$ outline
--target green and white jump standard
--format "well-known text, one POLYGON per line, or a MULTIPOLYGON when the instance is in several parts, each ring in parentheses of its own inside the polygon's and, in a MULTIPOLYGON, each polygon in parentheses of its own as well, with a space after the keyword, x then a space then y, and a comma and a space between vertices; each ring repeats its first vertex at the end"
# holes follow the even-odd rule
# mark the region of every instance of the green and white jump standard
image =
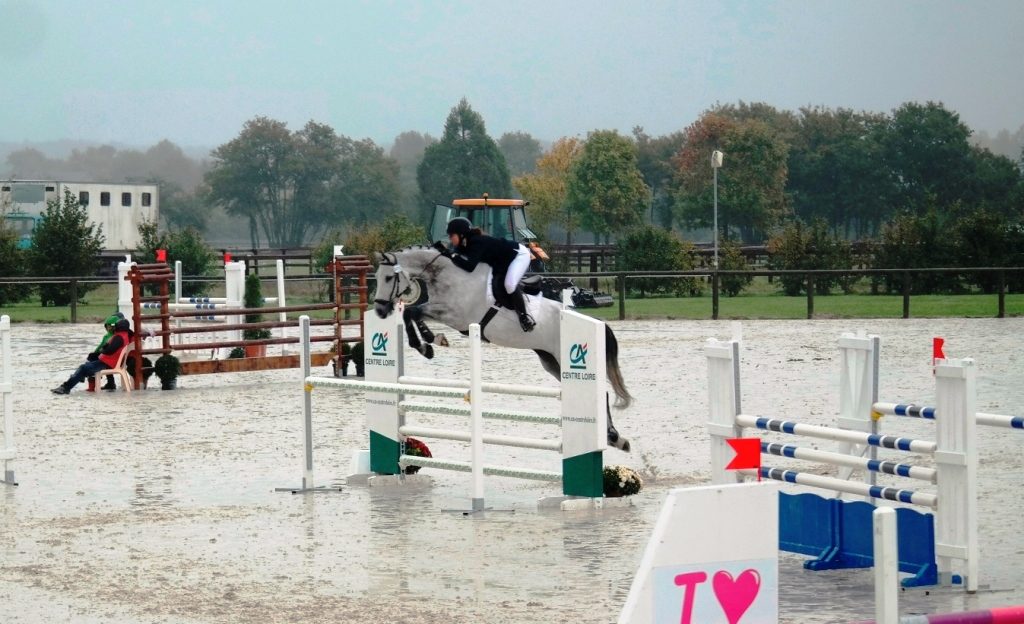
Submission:
POLYGON ((369 439, 369 470, 376 475, 399 475, 409 466, 469 472, 473 474, 472 497, 474 510, 483 509, 483 475, 488 475, 561 482, 564 496, 598 498, 603 496, 603 453, 607 438, 605 338, 604 323, 569 310, 561 311, 561 367, 559 387, 483 382, 482 341, 478 324, 470 325, 470 379, 413 378, 404 375, 404 335, 400 309, 384 319, 368 314, 364 322, 365 381, 315 377, 306 378, 307 387, 331 387, 365 391, 369 439), (484 445, 499 445, 559 452, 562 456, 562 472, 519 467, 484 465, 484 445), (408 436, 470 442, 471 456, 468 462, 403 454, 403 440, 408 436), (560 438, 533 438, 482 433, 485 418, 561 426, 560 438), (485 394, 560 398, 560 406, 547 414, 486 407, 485 394), (408 421, 415 412, 441 414, 470 418, 470 429, 445 429, 420 426, 408 421), (410 398, 419 396, 460 399, 464 404, 456 405, 418 402, 410 398))

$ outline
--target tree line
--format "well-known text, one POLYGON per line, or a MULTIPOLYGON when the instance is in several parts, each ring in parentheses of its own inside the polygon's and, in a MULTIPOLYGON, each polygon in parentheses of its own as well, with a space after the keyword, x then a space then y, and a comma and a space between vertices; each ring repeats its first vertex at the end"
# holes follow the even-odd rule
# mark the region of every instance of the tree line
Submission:
POLYGON ((26 149, 8 156, 8 168, 17 176, 64 167, 93 170, 94 175, 162 184, 161 209, 168 230, 206 229, 210 215, 224 210, 242 226, 253 246, 295 247, 309 244, 340 228, 348 232, 400 215, 424 226, 432 204, 488 193, 493 197, 519 196, 529 200, 528 215, 536 233, 573 243, 583 232, 608 242, 644 222, 710 240, 713 188, 710 155, 715 149, 726 153, 718 184, 718 217, 721 239, 765 244, 791 223, 822 224, 831 235, 844 239, 878 239, 896 218, 933 218, 941 229, 969 216, 993 215, 1010 227, 1019 224, 1024 207, 1024 153, 1017 161, 971 144, 971 131, 955 112, 938 103, 906 103, 890 113, 861 112, 843 108, 807 107, 788 112, 760 102, 715 105, 686 127, 662 136, 651 136, 638 126, 628 136, 613 130, 594 130, 585 137, 563 137, 546 146, 526 132, 509 132, 493 140, 482 117, 464 98, 451 109, 438 138, 418 132, 402 132, 388 151, 368 139, 355 139, 337 134, 330 126, 312 121, 296 131, 274 119, 259 116, 247 122, 236 137, 213 150, 208 160, 196 163, 167 140, 144 152, 99 147, 75 152, 63 162, 26 149))

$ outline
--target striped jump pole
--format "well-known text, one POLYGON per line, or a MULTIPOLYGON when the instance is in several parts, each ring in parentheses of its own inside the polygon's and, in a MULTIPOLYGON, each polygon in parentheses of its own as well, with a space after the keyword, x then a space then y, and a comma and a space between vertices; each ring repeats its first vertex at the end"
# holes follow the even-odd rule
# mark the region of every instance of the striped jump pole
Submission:
POLYGON ((14 440, 13 385, 13 368, 11 354, 11 324, 9 315, 2 315, 0 319, 0 415, 3 421, 3 444, 0 448, 0 458, 3 462, 2 482, 9 485, 16 485, 13 461, 16 455, 14 440))
POLYGON ((860 457, 785 444, 765 442, 761 441, 761 453, 802 460, 822 462, 840 466, 921 480, 934 484, 937 478, 937 471, 933 468, 860 457))
POLYGON ((878 343, 873 337, 844 336, 841 340, 842 357, 841 402, 840 428, 833 428, 741 413, 741 401, 738 342, 709 341, 705 349, 709 368, 709 432, 711 439, 712 479, 715 484, 733 483, 758 473, 724 470, 734 454, 726 440, 741 437, 745 428, 778 434, 808 437, 837 442, 839 454, 763 440, 762 453, 795 459, 823 462, 840 466, 839 477, 849 477, 853 470, 862 470, 868 482, 861 484, 842 478, 825 477, 783 468, 762 467, 760 477, 861 496, 924 506, 935 510, 935 549, 939 582, 945 584, 954 582, 954 561, 964 561, 963 580, 969 593, 978 589, 976 410, 974 361, 945 359, 936 366, 936 407, 901 406, 899 412, 924 418, 937 415, 935 441, 878 434, 870 428, 874 408, 882 405, 877 400, 877 367, 878 343), (936 483, 935 494, 899 488, 876 486, 869 476, 879 473, 936 483), (932 455, 935 469, 878 459, 870 454, 873 449, 932 455))
MULTIPOLYGON (((873 404, 873 412, 880 416, 889 416, 911 417, 932 420, 936 420, 939 411, 935 407, 896 403, 878 402, 873 404)), ((974 417, 977 425, 1024 430, 1024 417, 1007 415, 977 412, 974 417)))
MULTIPOLYGON (((938 507, 938 499, 935 494, 925 493, 891 487, 873 486, 861 483, 768 466, 761 466, 760 471, 760 476, 767 479, 837 491, 861 496, 934 508, 938 507)), ((757 476, 757 472, 751 469, 738 471, 751 476, 757 476)))
POLYGON ((736 424, 742 427, 754 428, 783 434, 796 435, 896 450, 929 454, 934 454, 937 449, 937 443, 933 442, 901 437, 855 432, 842 429, 805 424, 789 421, 741 414, 736 417, 736 424))

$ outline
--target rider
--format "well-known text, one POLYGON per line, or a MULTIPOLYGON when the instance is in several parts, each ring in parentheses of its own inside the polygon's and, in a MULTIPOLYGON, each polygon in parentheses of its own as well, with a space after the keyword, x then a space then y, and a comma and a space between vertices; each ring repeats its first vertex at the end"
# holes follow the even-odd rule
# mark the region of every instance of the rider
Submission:
POLYGON ((525 295, 518 284, 530 266, 530 253, 525 246, 510 240, 485 235, 465 217, 458 217, 447 223, 447 234, 456 253, 450 253, 439 243, 442 252, 449 256, 455 265, 468 272, 472 272, 481 261, 492 268, 495 292, 499 281, 503 282, 506 298, 518 315, 520 324, 524 332, 532 331, 535 325, 534 319, 527 313, 525 295))

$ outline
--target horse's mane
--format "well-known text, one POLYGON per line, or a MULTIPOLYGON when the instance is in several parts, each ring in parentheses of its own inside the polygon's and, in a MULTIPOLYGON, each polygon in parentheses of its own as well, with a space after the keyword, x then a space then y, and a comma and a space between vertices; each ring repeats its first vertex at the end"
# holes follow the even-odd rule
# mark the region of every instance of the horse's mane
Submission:
MULTIPOLYGON (((389 254, 397 262, 403 265, 407 264, 399 257, 403 254, 411 254, 406 257, 410 260, 408 269, 420 265, 421 269, 425 268, 431 275, 437 275, 438 272, 447 270, 449 267, 454 268, 450 261, 444 261, 438 257, 442 254, 433 246, 418 244, 414 244, 395 251, 391 251, 384 254, 385 259, 389 254)), ((461 270, 457 270, 450 274, 460 279, 478 279, 474 276, 479 272, 468 273, 461 270)), ((490 269, 484 265, 486 270, 481 273, 486 276, 490 269)))

